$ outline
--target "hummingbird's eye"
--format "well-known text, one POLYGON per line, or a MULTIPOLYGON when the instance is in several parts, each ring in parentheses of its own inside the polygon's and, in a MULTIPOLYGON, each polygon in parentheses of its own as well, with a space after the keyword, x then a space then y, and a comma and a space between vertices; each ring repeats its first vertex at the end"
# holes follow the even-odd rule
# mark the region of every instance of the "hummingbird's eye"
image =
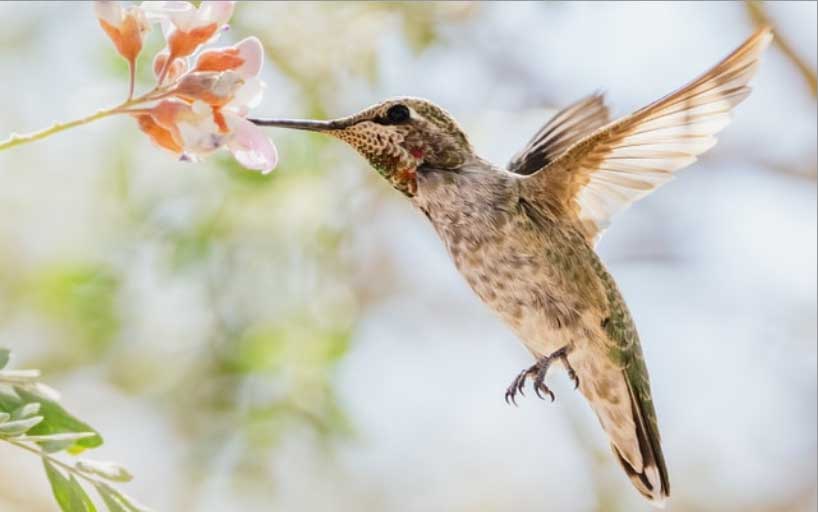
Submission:
POLYGON ((397 124, 402 123, 410 119, 410 113, 409 108, 402 104, 398 104, 389 108, 386 114, 386 117, 389 123, 393 124, 397 124))

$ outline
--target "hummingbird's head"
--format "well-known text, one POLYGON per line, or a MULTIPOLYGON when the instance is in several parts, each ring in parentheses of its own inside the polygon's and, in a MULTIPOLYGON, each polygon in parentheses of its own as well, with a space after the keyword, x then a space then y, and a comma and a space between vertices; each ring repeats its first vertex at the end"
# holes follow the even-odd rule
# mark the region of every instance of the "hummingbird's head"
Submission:
POLYGON ((423 165, 439 169, 454 169, 462 165, 472 152, 471 145, 455 120, 443 109, 426 100, 408 97, 387 100, 348 117, 327 121, 276 119, 250 119, 256 124, 266 126, 276 126, 322 132, 336 137, 348 143, 368 160, 373 167, 397 189, 411 197, 417 191, 416 170, 423 165))

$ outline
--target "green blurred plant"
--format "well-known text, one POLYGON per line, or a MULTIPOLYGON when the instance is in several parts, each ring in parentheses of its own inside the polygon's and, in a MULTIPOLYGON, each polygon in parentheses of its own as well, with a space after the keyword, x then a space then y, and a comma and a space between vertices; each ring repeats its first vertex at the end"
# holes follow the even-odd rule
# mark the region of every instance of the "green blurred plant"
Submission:
POLYGON ((112 486, 111 482, 126 482, 132 479, 131 473, 115 463, 80 459, 71 464, 59 459, 53 455, 61 451, 75 456, 89 448, 95 448, 103 444, 103 439, 92 427, 67 412, 57 401, 57 392, 38 381, 41 373, 37 370, 13 370, 5 369, 11 357, 8 349, 0 348, 0 440, 18 448, 28 451, 40 457, 57 503, 63 512, 95 512, 97 508, 80 481, 94 488, 109 512, 144 512, 148 510, 112 486))

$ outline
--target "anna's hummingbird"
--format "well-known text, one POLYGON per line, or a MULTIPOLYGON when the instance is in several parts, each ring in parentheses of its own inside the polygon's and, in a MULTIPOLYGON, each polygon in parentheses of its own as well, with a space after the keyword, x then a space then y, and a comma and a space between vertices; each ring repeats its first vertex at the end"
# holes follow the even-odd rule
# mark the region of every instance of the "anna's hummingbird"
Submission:
POLYGON ((445 110, 426 100, 408 97, 387 100, 351 116, 330 121, 273 119, 252 121, 257 124, 317 131, 338 137, 353 146, 388 181, 426 215, 444 243, 455 264, 476 294, 510 326, 537 361, 518 375, 506 392, 506 401, 514 401, 530 378, 537 395, 554 397, 544 380, 552 362, 561 364, 595 411, 617 458, 638 491, 658 506, 669 496, 670 489, 647 372, 635 326, 617 286, 593 248, 611 217, 671 178, 673 172, 687 166, 716 143, 714 135, 728 124, 731 110, 749 95, 748 83, 757 68, 759 56, 773 37, 766 27, 758 31, 729 56, 691 83, 630 115, 611 122, 601 94, 592 95, 557 113, 503 169, 477 156, 462 129, 445 110))

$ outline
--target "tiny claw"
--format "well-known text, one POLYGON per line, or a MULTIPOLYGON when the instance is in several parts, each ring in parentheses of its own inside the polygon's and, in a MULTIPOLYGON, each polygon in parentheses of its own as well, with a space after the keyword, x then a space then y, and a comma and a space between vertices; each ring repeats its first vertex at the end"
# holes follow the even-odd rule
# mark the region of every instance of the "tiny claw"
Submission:
POLYGON ((574 385, 574 389, 577 389, 579 385, 579 380, 577 376, 573 370, 569 368, 568 372, 568 376, 570 380, 571 379, 574 385))
POLYGON ((579 385, 579 379, 575 371, 568 361, 567 354, 562 354, 561 359, 565 368, 569 378, 573 381, 574 385, 574 389, 578 389, 579 385))
POLYGON ((542 393, 546 394, 550 397, 552 402, 555 400, 554 395, 552 391, 545 385, 539 382, 535 387, 535 391, 537 395, 540 399, 545 400, 545 397, 542 393))
POLYGON ((525 376, 521 377, 523 378, 518 378, 517 389, 517 390, 524 398, 525 394, 524 392, 525 380, 525 376))
POLYGON ((524 387, 528 378, 532 377, 532 385, 537 396, 544 401, 547 394, 553 403, 555 400, 555 395, 544 382, 547 373, 553 361, 557 359, 561 359, 566 369, 569 376, 574 383, 575 390, 579 387, 579 381, 578 377, 568 361, 567 356, 570 347, 566 346, 549 355, 541 357, 535 364, 519 373, 507 389, 505 396, 505 402, 517 406, 516 397, 517 393, 525 397, 524 387))

